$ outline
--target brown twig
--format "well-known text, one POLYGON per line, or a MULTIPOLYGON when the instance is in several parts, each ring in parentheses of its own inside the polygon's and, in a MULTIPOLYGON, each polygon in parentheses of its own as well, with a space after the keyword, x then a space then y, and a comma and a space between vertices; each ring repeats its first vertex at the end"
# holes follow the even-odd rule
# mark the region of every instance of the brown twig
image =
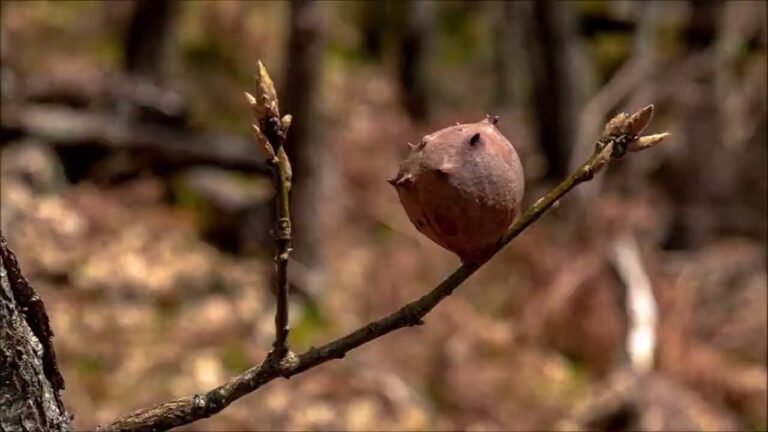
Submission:
POLYGON ((281 119, 275 88, 271 78, 261 62, 258 62, 259 71, 256 77, 256 96, 245 93, 253 112, 256 121, 252 126, 257 141, 265 156, 273 175, 273 181, 276 191, 276 221, 273 231, 276 247, 275 257, 276 269, 275 293, 276 297, 275 330, 275 340, 270 359, 280 360, 288 353, 287 339, 289 331, 288 290, 287 268, 291 247, 291 236, 292 232, 290 212, 290 195, 292 175, 291 165, 283 146, 291 120, 290 114, 281 119))
MULTIPOLYGON (((260 364, 210 391, 164 403, 154 407, 142 409, 126 415, 106 427, 104 431, 153 431, 166 430, 214 415, 241 397, 258 389, 267 383, 279 377, 289 378, 333 359, 341 359, 351 350, 401 328, 421 325, 424 317, 485 263, 464 264, 424 296, 405 305, 392 314, 364 326, 343 337, 318 348, 313 347, 299 356, 289 352, 278 362, 272 361, 269 356, 260 364)), ((537 202, 509 227, 497 244, 496 253, 534 222, 556 202, 577 185, 590 180, 613 158, 623 157, 627 151, 639 151, 652 146, 663 140, 668 134, 662 134, 640 137, 640 133, 650 121, 654 106, 649 106, 633 115, 621 113, 607 124, 592 156, 575 172, 537 202)), ((257 139, 264 143, 264 135, 257 129, 257 139)))

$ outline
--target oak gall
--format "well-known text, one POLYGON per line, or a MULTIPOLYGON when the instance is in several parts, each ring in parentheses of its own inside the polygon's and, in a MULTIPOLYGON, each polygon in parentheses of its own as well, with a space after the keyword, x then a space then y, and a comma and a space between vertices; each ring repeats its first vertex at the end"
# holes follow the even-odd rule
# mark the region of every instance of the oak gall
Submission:
POLYGON ((495 251, 496 243, 508 227, 520 213, 524 189, 523 169, 518 154, 512 145, 496 127, 496 119, 487 118, 476 123, 451 126, 427 135, 416 145, 402 162, 396 177, 388 181, 395 187, 408 217, 418 230, 436 243, 458 255, 463 262, 479 262, 485 260, 495 251))

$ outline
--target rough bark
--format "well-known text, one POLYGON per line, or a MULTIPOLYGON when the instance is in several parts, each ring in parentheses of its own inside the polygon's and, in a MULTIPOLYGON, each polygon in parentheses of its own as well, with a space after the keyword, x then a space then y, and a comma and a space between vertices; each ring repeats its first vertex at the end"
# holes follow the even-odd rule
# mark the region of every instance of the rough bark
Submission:
POLYGON ((63 378, 58 369, 52 342, 53 335, 43 303, 23 276, 15 257, 8 247, 4 238, 0 232, 0 431, 71 431, 70 421, 59 395, 64 386, 63 378))

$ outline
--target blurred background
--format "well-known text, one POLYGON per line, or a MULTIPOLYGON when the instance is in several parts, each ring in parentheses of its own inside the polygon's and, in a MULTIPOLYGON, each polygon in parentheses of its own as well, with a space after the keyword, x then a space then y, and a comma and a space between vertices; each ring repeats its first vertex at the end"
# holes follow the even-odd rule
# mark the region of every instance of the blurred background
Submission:
POLYGON ((260 154, 249 136, 249 111, 242 92, 251 90, 257 61, 262 59, 279 88, 281 109, 295 118, 286 146, 294 166, 295 249, 291 266, 291 343, 296 351, 319 345, 386 314, 430 289, 458 265, 458 259, 421 236, 410 224, 387 180, 412 142, 435 129, 496 113, 501 131, 515 144, 525 168, 529 204, 586 158, 608 117, 654 103, 658 111, 649 131, 673 134, 662 146, 612 164, 606 173, 563 199, 561 205, 516 240, 427 318, 425 326, 395 333, 293 379, 273 383, 213 417, 182 430, 422 430, 426 429, 545 430, 572 425, 597 429, 766 430, 766 38, 766 3, 762 1, 411 1, 3 1, 0 27, 2 192, 2 230, 51 314, 58 357, 66 380, 64 399, 78 429, 92 429, 132 409, 205 390, 261 361, 273 337, 271 183, 260 154), (630 322, 624 302, 637 284, 651 287, 657 314, 653 372, 634 382, 625 346, 630 322))

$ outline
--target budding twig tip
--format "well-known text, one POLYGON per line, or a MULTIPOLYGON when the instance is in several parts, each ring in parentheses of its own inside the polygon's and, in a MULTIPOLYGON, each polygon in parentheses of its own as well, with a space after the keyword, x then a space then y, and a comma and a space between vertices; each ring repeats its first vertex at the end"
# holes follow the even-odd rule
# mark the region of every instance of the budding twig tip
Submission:
POLYGON ((653 117, 654 111, 654 105, 648 105, 632 115, 628 118, 625 128, 625 132, 631 135, 639 136, 648 125, 653 117))
POLYGON ((285 114, 281 119, 281 126, 284 132, 288 130, 290 127, 292 123, 292 116, 289 114, 285 114))
POLYGON ((629 146, 629 150, 634 152, 641 151, 654 146, 665 140, 670 134, 666 132, 662 133, 644 136, 640 137, 634 142, 629 146))

